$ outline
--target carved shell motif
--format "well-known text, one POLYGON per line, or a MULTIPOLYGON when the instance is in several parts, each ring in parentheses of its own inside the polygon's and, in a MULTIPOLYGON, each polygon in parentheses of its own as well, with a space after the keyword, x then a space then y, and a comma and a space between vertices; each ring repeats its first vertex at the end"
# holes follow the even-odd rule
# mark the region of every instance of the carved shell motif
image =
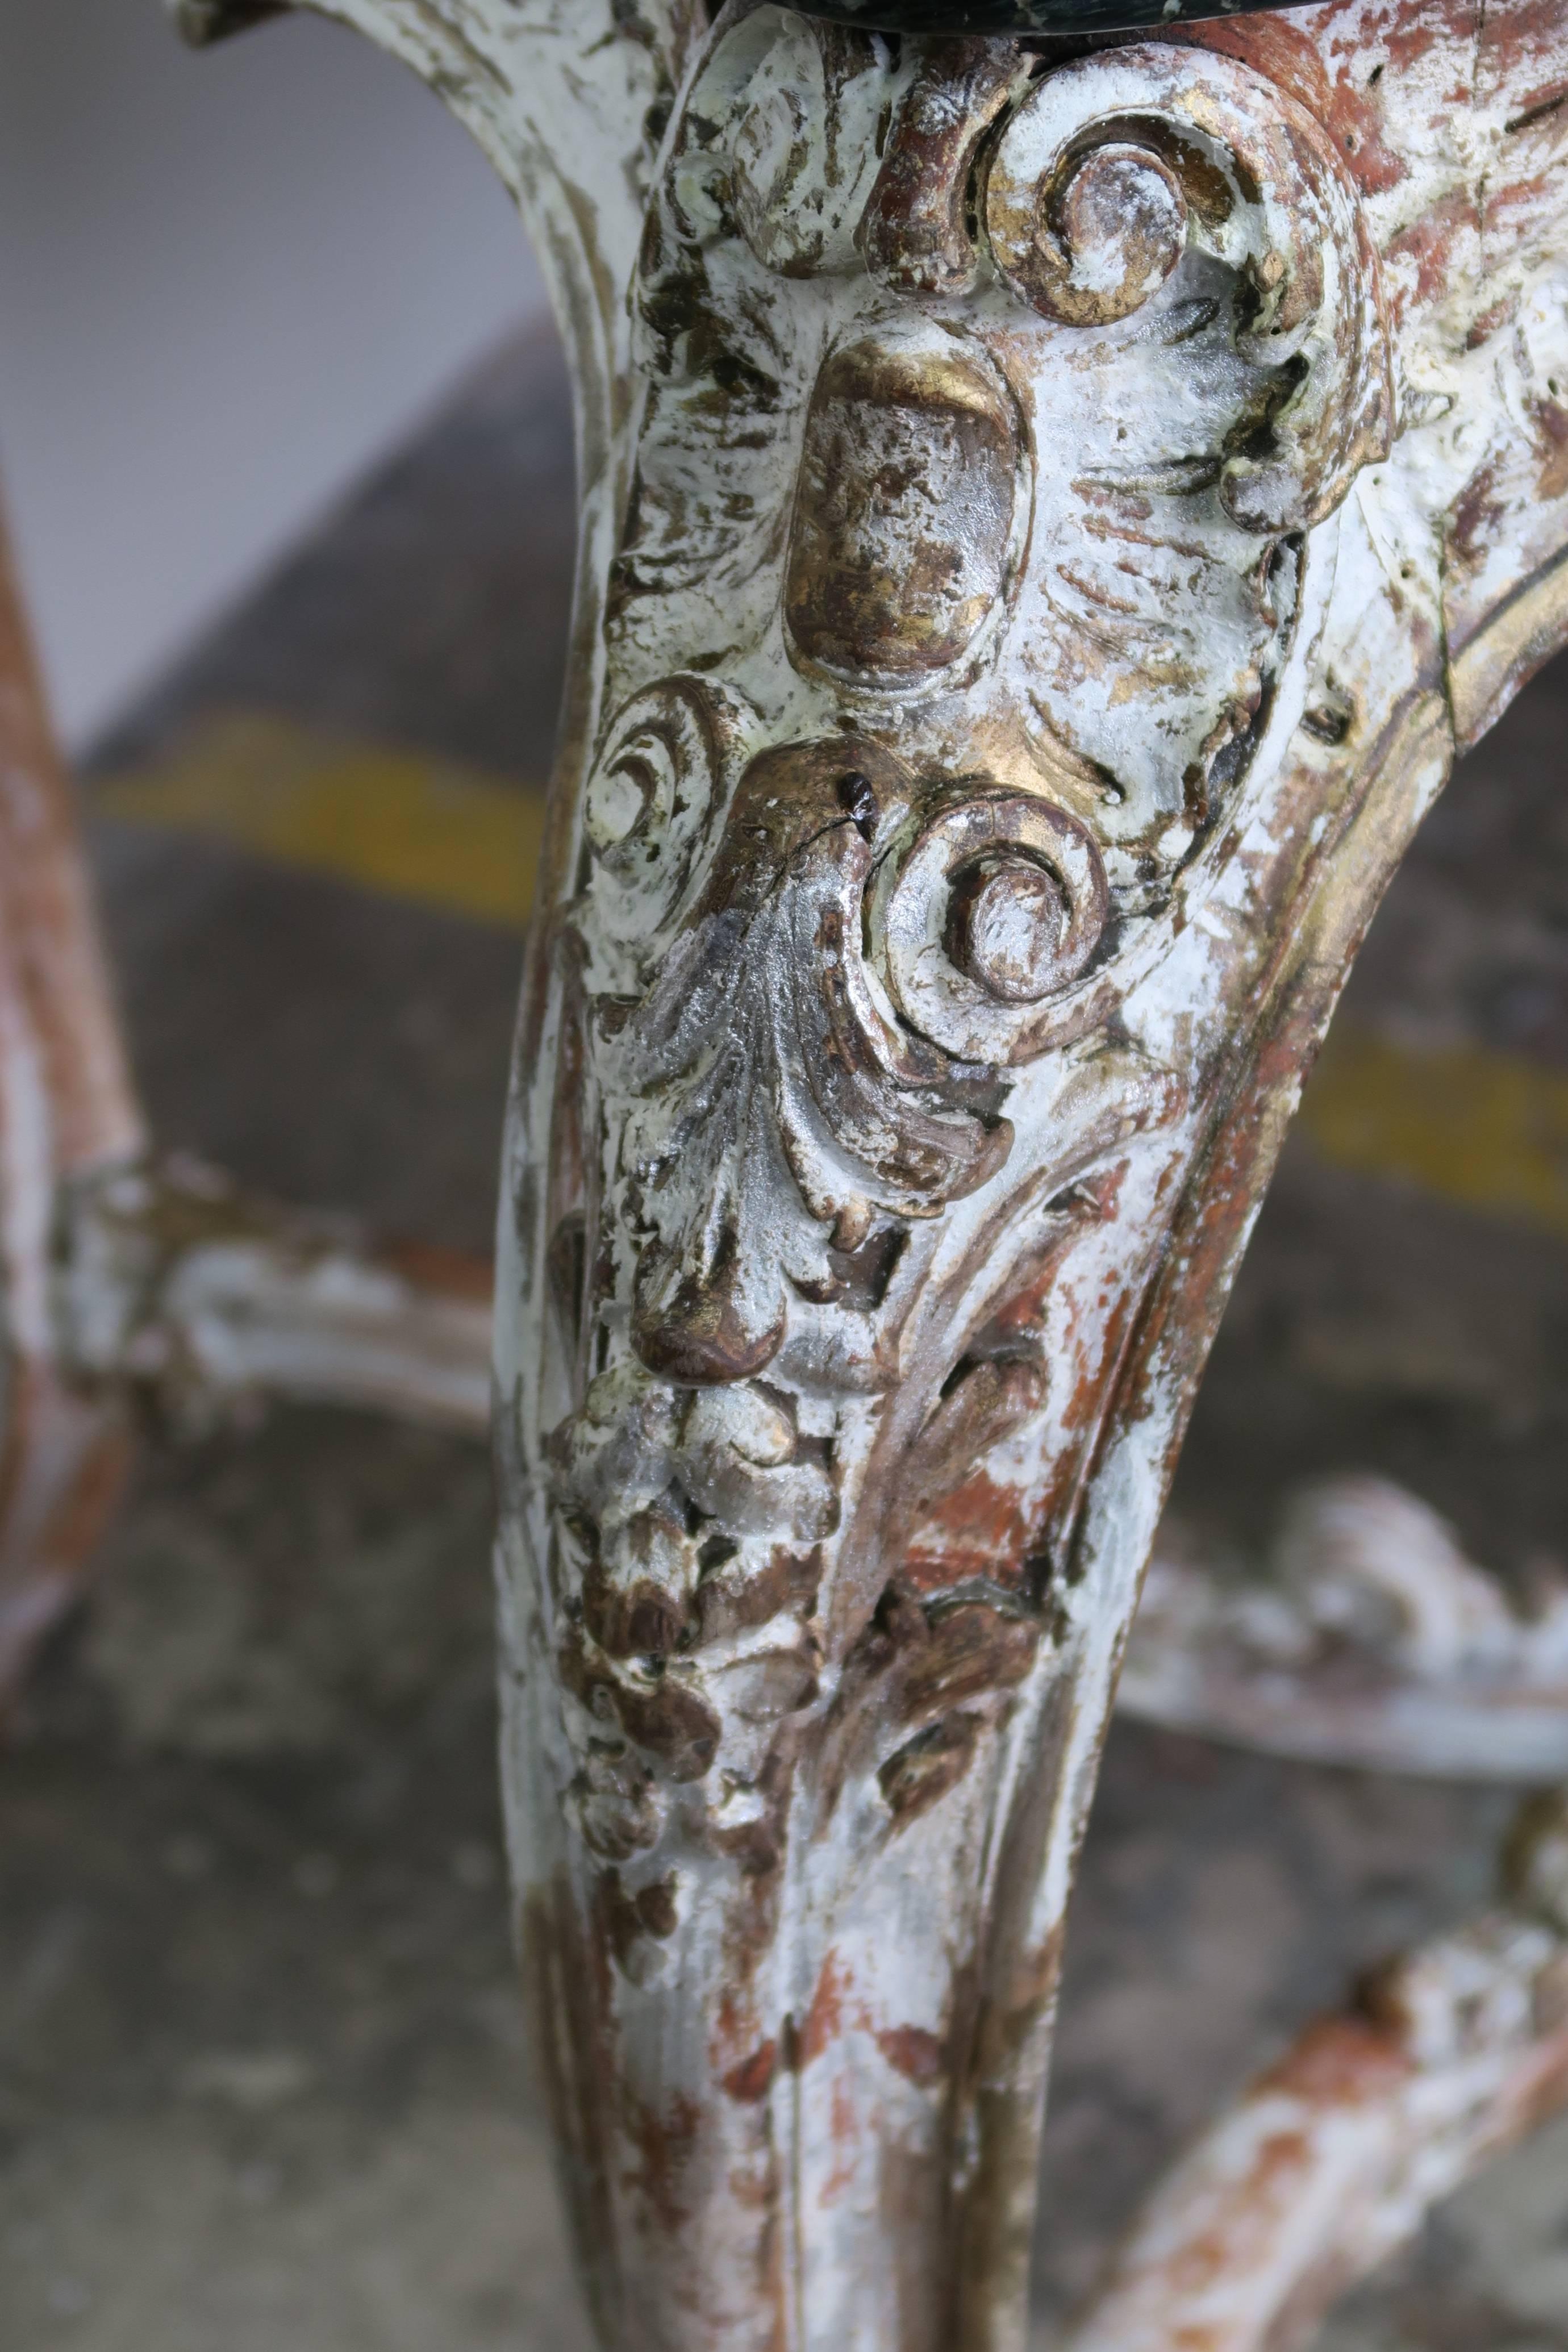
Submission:
MULTIPOLYGON (((1237 62, 1178 46, 1119 50, 1051 70, 1011 42, 893 42, 763 5, 727 10, 668 133, 634 298, 645 390, 634 480, 605 617, 606 713, 586 803, 586 887, 578 908, 606 1209, 581 1297, 593 1387, 554 1441, 563 1580, 576 1600, 564 1671, 584 1762, 573 1801, 589 1842, 613 1855, 655 1840, 665 1790, 720 1774, 749 1836, 776 1725, 819 1693, 818 1587, 844 1528, 852 1417, 902 1373, 899 1267, 916 1234, 984 1186, 1082 1184, 1107 1147, 1107 1093, 1172 1117, 1182 1077, 1115 1044, 1117 1006, 1174 939, 1173 892, 1191 921, 1285 689, 1312 533, 1390 431, 1373 258, 1343 169, 1312 120, 1237 62), (1010 1170, 1009 1095, 1026 1082, 1058 1087, 1049 1169, 1010 1170)), ((1038 1407, 1041 1383, 1015 1350, 980 1383, 1010 1430, 1038 1407)), ((996 1418, 964 1402, 971 1452, 996 1418)))

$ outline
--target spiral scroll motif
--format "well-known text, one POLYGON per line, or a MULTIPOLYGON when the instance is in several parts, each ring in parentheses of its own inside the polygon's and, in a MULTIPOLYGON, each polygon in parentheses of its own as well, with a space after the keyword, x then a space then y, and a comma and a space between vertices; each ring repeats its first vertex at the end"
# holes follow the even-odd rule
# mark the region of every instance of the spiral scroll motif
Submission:
POLYGON ((1088 829, 1065 812, 1032 796, 991 794, 950 804, 927 824, 886 893, 880 913, 881 943, 898 1006, 911 1025, 948 1051, 964 1059, 1012 1064, 1037 1054, 1050 1000, 1083 975, 1101 941, 1110 903, 1103 862, 1088 829))
POLYGON ((1228 513, 1247 530, 1276 532, 1308 528, 1334 509, 1359 467, 1387 451, 1394 401, 1380 320, 1377 264, 1352 183, 1321 127, 1299 106, 1237 62, 1205 52, 1149 46, 1086 59, 1044 78, 1007 125, 988 174, 984 214, 993 253, 1010 287, 1046 316, 1077 326, 1110 324, 1135 312, 1167 279, 1190 243, 1242 275, 1253 316, 1237 340, 1240 356, 1280 370, 1279 390, 1268 414, 1225 462, 1220 495, 1228 513))

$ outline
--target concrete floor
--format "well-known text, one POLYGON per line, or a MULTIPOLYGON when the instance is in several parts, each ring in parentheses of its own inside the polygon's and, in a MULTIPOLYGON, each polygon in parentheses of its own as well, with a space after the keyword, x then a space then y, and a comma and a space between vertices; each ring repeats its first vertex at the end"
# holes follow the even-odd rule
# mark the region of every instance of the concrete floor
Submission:
MULTIPOLYGON (((110 1542, 96 1601, 52 1650, 0 1777, 0 2352, 577 2352, 581 2336, 512 1989, 493 1785, 485 1461, 479 1449, 338 1413, 289 1413, 183 1448, 150 1432, 134 1499, 110 1542)), ((1112 1738, 1070 1950, 1037 2281, 1043 2344, 1149 2178, 1195 2123, 1363 1962, 1485 1900, 1508 1794, 1297 1769, 1123 1726, 1112 1738)), ((484 1248, 519 949, 512 935, 258 864, 232 848, 98 824, 93 838, 142 1078, 160 1130, 282 1195, 353 1206, 385 1227, 484 1248)), ((1188 1516, 1256 1533, 1284 1481, 1311 1467, 1384 1467, 1449 1510, 1483 1557, 1507 1570, 1568 1538, 1568 1245, 1328 1165, 1293 1144, 1218 1348, 1183 1478, 1188 1516)), ((570 564, 569 432, 558 359, 543 341, 511 352, 103 749, 105 774, 174 743, 205 712, 243 707, 458 755, 530 784, 546 766, 570 564)), ((1393 1034, 1480 1044, 1568 1069, 1568 674, 1550 672, 1454 784, 1379 919, 1348 1012, 1393 1034)), ((1322 2352, 1568 2352, 1568 2126, 1492 2170, 1333 2323, 1322 2352)))

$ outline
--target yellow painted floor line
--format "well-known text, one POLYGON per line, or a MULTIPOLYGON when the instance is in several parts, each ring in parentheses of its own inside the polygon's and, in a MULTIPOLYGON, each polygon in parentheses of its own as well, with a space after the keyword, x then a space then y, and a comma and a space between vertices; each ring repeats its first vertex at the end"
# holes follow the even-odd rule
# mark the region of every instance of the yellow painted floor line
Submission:
MULTIPOLYGON (((430 755, 350 741, 276 716, 220 712, 193 730, 174 756, 155 767, 110 778, 91 793, 93 813, 120 822, 220 839, 283 864, 485 921, 521 928, 530 911, 542 835, 543 793, 430 755)), ((1304 1097, 1300 1124, 1321 1158, 1354 1173, 1403 1181, 1458 1206, 1568 1238, 1568 1077, 1532 1063, 1466 1048, 1420 1053, 1367 1026, 1336 1023, 1304 1097)))
POLYGON ((1568 1076, 1532 1062, 1466 1047, 1423 1051, 1397 1043, 1365 1024, 1336 1023, 1304 1095, 1300 1123, 1320 1157, 1350 1171, 1403 1181, 1457 1205, 1568 1238, 1568 1076))
POLYGON ((152 767, 110 777, 89 793, 90 814, 118 822, 222 840, 271 860, 486 921, 521 928, 530 909, 542 837, 544 794, 433 755, 344 740, 273 715, 218 713, 191 730, 174 755, 152 767))

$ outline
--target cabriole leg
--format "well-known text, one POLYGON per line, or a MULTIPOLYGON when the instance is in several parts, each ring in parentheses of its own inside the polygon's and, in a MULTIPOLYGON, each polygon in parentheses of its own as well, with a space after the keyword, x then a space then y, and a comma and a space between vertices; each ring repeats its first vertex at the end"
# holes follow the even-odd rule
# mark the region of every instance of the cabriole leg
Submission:
POLYGON ((270 1395, 379 1408, 415 1420, 482 1432, 489 1418, 490 1270, 436 1250, 372 1244, 341 1219, 305 1215, 247 1198, 215 1170, 150 1153, 108 978, 69 781, 52 736, 19 593, 0 527, 0 1715, 42 1638, 79 1592, 94 1548, 124 1483, 132 1394, 152 1392, 177 1424, 201 1426, 270 1395))
POLYGON ((64 1371, 51 1293, 52 1231, 60 1186, 136 1154, 142 1135, 93 918, 69 788, 48 729, 34 655, 0 520, 0 1706, 31 1649, 70 1599, 120 1485, 125 1449, 118 1400, 82 1392, 64 1371))

